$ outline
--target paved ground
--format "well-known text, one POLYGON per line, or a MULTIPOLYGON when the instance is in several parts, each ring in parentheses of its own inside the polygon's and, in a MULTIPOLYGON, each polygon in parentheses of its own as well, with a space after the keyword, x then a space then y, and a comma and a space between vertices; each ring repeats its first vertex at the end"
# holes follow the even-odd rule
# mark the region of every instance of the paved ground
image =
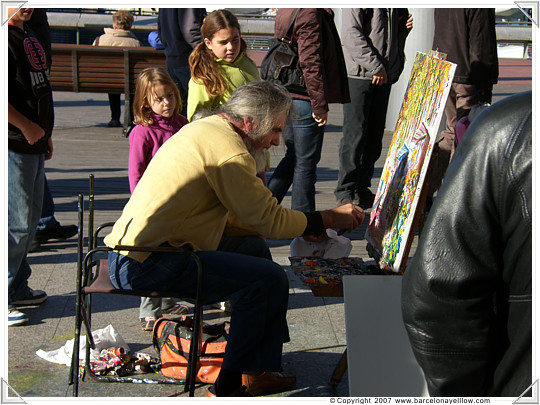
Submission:
MULTIPOLYGON (((121 136, 122 128, 108 128, 109 114, 106 94, 55 93, 56 124, 54 134, 54 158, 46 164, 47 174, 56 204, 56 217, 63 224, 76 224, 76 199, 79 192, 87 194, 87 177, 92 172, 96 177, 96 224, 116 219, 129 196, 127 176, 128 140, 121 136)), ((50 351, 62 347, 74 334, 76 250, 75 238, 67 241, 47 243, 40 252, 30 254, 29 258, 33 271, 30 281, 30 287, 47 291, 49 298, 42 306, 26 309, 30 319, 29 325, 9 328, 6 332, 7 342, 3 379, 29 404, 38 397, 70 397, 73 389, 67 385, 68 367, 48 362, 34 354, 39 349, 50 351)), ((309 289, 305 288, 288 267, 289 240, 270 240, 271 251, 276 261, 282 264, 290 279, 290 299, 288 319, 292 341, 284 346, 283 368, 296 372, 298 379, 295 389, 277 396, 304 397, 348 396, 347 374, 335 390, 330 388, 328 382, 333 370, 346 346, 343 299, 314 297, 309 289)), ((138 298, 100 296, 94 299, 94 330, 111 324, 129 344, 132 351, 154 353, 149 332, 140 331, 138 319, 138 298)), ((326 131, 322 160, 318 169, 317 200, 318 210, 335 206, 333 192, 337 176, 337 150, 341 132, 342 115, 340 106, 332 106, 326 131)), ((87 381, 80 384, 80 397, 165 397, 173 395, 180 389, 176 386, 137 384, 97 384, 87 381)), ((350 255, 370 260, 365 251, 364 225, 350 235, 353 242, 353 251, 350 255)), ((496 86, 494 101, 514 93, 530 89, 530 82, 496 86)), ((391 134, 388 130, 385 136, 383 154, 376 166, 376 176, 380 176, 391 134)), ((272 154, 272 167, 277 166, 285 148, 277 148, 272 154)), ((224 315, 208 308, 205 319, 210 321, 219 320, 224 315)), ((196 395, 203 396, 207 387, 198 388, 196 395)), ((379 179, 373 179, 372 190, 376 189, 379 179)), ((287 197, 283 203, 288 207, 291 199, 287 197)))

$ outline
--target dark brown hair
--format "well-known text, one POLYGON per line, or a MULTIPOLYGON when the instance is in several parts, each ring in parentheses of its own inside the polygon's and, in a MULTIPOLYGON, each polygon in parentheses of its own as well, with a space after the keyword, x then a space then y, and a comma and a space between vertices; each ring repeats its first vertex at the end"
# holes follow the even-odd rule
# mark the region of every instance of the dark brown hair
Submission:
MULTIPOLYGON (((205 88, 208 94, 212 97, 224 94, 228 88, 227 82, 222 76, 218 66, 215 62, 215 56, 203 41, 194 49, 189 58, 189 63, 191 72, 191 76, 195 83, 202 84, 205 88)), ((211 40, 217 31, 222 29, 237 28, 239 33, 241 32, 238 20, 234 14, 227 10, 215 10, 206 17, 201 27, 201 33, 204 38, 211 40)), ((241 38, 241 48, 240 52, 244 52, 247 47, 245 41, 241 38)))

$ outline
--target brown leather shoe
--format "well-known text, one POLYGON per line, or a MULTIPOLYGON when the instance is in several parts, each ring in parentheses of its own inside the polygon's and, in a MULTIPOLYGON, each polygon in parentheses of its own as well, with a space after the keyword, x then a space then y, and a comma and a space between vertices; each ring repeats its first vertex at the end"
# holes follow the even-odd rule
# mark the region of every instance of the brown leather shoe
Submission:
MULTIPOLYGON (((247 391, 245 386, 241 386, 243 387, 238 388, 235 390, 229 395, 226 396, 228 397, 251 397, 251 396, 247 391)), ((213 385, 207 389, 206 393, 206 397, 217 397, 215 393, 214 387, 213 385)))
POLYGON ((296 376, 290 372, 264 372, 261 374, 256 376, 244 374, 242 376, 242 383, 247 389, 247 391, 250 395, 255 396, 266 395, 286 391, 292 389, 296 383, 296 376))

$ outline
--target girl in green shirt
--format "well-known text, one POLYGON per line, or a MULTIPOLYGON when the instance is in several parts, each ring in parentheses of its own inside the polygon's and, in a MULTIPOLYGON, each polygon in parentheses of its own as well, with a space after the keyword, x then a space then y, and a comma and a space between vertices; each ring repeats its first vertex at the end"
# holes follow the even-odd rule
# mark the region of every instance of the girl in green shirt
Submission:
POLYGON ((241 38, 240 26, 236 17, 229 10, 216 10, 209 14, 201 27, 201 33, 204 39, 193 51, 189 58, 191 77, 189 84, 187 108, 187 117, 190 122, 195 114, 204 114, 215 111, 219 106, 226 103, 235 89, 240 86, 249 82, 260 80, 259 72, 255 63, 246 54, 246 42, 241 38))

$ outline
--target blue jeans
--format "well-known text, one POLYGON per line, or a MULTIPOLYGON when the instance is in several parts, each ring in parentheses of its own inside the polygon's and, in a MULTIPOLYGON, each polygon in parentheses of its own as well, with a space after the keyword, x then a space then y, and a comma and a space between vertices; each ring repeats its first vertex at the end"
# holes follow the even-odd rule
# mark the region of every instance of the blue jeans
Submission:
POLYGON ((334 194, 337 200, 344 198, 354 199, 362 189, 370 188, 374 170, 374 166, 381 154, 387 109, 391 86, 387 84, 380 86, 372 85, 370 80, 348 78, 351 102, 343 105, 343 134, 339 148, 339 172, 337 184, 334 194))
MULTIPOLYGON (((268 246, 260 236, 248 236, 246 237, 223 237, 218 247, 218 251, 225 251, 246 254, 253 256, 266 258, 272 261, 272 257, 268 246)), ((157 318, 162 316, 162 310, 172 307, 176 302, 170 298, 154 298, 142 297, 139 313, 140 318, 150 317, 153 316, 157 318)))
POLYGON ((44 154, 24 154, 8 151, 8 307, 12 307, 11 302, 23 295, 28 288, 28 279, 31 274, 31 269, 27 261, 27 254, 34 236, 41 213, 43 198, 44 154))
POLYGON ((181 66, 179 67, 167 67, 167 71, 175 83, 180 93, 181 98, 182 102, 182 108, 180 112, 183 116, 187 116, 187 106, 188 84, 191 77, 190 72, 190 66, 181 66))
POLYGON ((296 116, 293 121, 285 136, 286 154, 276 168, 267 186, 280 204, 292 184, 292 197, 291 208, 304 212, 315 211, 315 184, 317 179, 316 172, 317 165, 320 160, 324 134, 324 126, 319 127, 317 123, 312 116, 313 110, 310 102, 302 100, 293 100, 296 116))
POLYGON ((41 216, 38 222, 37 229, 39 231, 43 231, 47 228, 51 228, 55 226, 57 222, 54 215, 55 209, 54 202, 49 188, 48 183, 46 176, 44 176, 44 181, 43 202, 41 216))
MULTIPOLYGON (((288 339, 286 317, 288 302, 288 278, 281 266, 268 259, 245 254, 220 251, 200 251, 196 253, 202 262, 204 271, 203 294, 202 300, 204 305, 229 300, 231 304, 231 327, 224 359, 223 367, 233 371, 279 371, 281 367, 282 346, 288 339)), ((197 277, 196 264, 190 256, 176 253, 153 253, 142 263, 113 251, 109 253, 109 271, 114 287, 127 289, 174 290, 188 297, 195 297, 197 277)), ((265 243, 262 239, 254 236, 252 242, 260 246, 260 242, 265 243)), ((253 251, 260 251, 257 245, 253 251)))

